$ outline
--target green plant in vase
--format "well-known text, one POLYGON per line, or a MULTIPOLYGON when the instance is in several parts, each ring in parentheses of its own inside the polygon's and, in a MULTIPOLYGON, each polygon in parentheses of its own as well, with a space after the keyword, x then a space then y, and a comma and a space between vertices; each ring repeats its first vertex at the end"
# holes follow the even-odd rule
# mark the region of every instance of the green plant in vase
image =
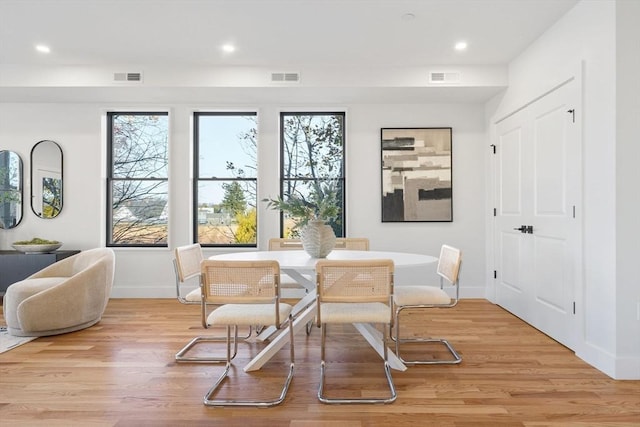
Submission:
POLYGON ((323 182, 315 182, 311 184, 310 191, 306 196, 301 193, 292 194, 285 198, 279 197, 262 200, 267 203, 267 207, 274 210, 279 210, 296 220, 295 225, 292 230, 299 233, 304 248, 313 258, 324 258, 335 247, 335 234, 330 226, 325 223, 333 220, 339 215, 340 207, 338 200, 338 183, 334 180, 323 182))

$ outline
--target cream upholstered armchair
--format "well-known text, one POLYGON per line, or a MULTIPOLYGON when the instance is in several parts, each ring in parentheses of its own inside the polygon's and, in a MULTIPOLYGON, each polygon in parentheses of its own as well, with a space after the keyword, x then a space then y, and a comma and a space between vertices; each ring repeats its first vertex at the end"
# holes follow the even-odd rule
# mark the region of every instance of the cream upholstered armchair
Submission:
POLYGON ((8 287, 3 300, 3 311, 9 334, 17 336, 46 336, 72 332, 89 327, 99 322, 106 307, 112 288, 115 266, 115 255, 111 248, 97 248, 85 251, 55 263, 21 281, 14 283, 8 287))

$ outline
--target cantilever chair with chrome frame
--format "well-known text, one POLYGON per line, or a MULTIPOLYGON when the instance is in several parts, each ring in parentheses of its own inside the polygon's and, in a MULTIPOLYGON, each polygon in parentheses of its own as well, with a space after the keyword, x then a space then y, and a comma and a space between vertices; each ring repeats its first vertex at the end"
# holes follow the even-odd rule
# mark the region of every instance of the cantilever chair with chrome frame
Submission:
MULTIPOLYGON (((201 291, 199 286, 183 295, 183 287, 188 283, 200 279, 200 263, 203 258, 201 246, 197 244, 182 246, 175 248, 173 264, 174 268, 176 289, 176 295, 179 302, 183 304, 201 305, 201 291)), ((207 329, 206 320, 206 316, 202 316, 202 326, 207 329)))
MULTIPOLYGON (((210 326, 207 323, 207 312, 208 307, 202 298, 202 290, 200 285, 201 271, 200 265, 203 259, 202 249, 200 244, 196 243, 175 248, 174 253, 175 257, 173 261, 176 278, 176 291, 178 301, 184 304, 201 305, 201 319, 202 327, 206 329, 210 326), (182 289, 186 283, 191 283, 197 281, 199 286, 183 296, 182 289)), ((176 353, 175 358, 176 362, 190 362, 221 363, 226 361, 225 357, 202 356, 187 356, 187 353, 197 345, 202 343, 213 342, 218 342, 225 339, 224 337, 206 336, 198 336, 189 341, 181 350, 176 353)), ((235 348, 237 351, 237 342, 235 348)))
POLYGON ((269 260, 259 261, 234 261, 204 260, 201 265, 202 273, 203 299, 208 303, 221 305, 206 318, 212 326, 226 326, 226 343, 227 355, 225 369, 204 397, 204 405, 209 406, 243 406, 266 407, 278 405, 284 401, 294 373, 294 335, 291 305, 281 302, 279 282, 280 271, 278 262, 269 260), (218 399, 214 398, 229 373, 231 366, 231 329, 234 329, 234 345, 238 340, 238 326, 249 326, 257 324, 279 328, 287 326, 290 340, 290 354, 289 373, 278 397, 265 400, 218 399))
POLYGON ((390 392, 387 397, 354 398, 344 397, 328 397, 325 392, 326 365, 325 355, 327 324, 366 323, 383 324, 383 336, 386 343, 391 328, 393 319, 392 302, 394 265, 392 260, 382 259, 380 260, 335 260, 321 260, 316 263, 317 281, 317 322, 321 329, 321 375, 317 398, 324 403, 335 404, 392 403, 397 396, 388 361, 387 345, 383 343, 384 372, 390 392))
POLYGON ((436 272, 440 277, 440 286, 413 285, 409 286, 397 286, 394 291, 395 316, 395 333, 391 336, 395 343, 396 355, 407 365, 436 364, 458 364, 463 360, 453 347, 446 339, 426 337, 402 337, 400 328, 401 312, 405 310, 440 308, 450 308, 455 306, 459 299, 459 283, 458 279, 462 256, 459 249, 446 245, 442 245, 436 272), (401 343, 441 343, 450 354, 452 358, 444 359, 405 360, 401 357, 401 343), (455 287, 455 294, 453 298, 444 290, 445 282, 455 287))

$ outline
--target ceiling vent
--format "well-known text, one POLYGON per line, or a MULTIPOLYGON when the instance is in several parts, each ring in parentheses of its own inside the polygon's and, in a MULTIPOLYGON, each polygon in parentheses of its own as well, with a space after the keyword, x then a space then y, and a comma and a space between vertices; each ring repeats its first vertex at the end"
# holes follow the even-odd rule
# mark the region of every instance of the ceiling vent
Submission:
POLYGON ((300 83, 300 73, 296 72, 272 72, 271 75, 271 82, 278 83, 300 83))
POLYGON ((459 72, 430 72, 429 77, 429 83, 436 84, 449 84, 460 83, 461 79, 461 76, 459 72))
POLYGON ((142 73, 138 72, 121 72, 119 73, 114 73, 114 81, 117 82, 142 82, 142 73))

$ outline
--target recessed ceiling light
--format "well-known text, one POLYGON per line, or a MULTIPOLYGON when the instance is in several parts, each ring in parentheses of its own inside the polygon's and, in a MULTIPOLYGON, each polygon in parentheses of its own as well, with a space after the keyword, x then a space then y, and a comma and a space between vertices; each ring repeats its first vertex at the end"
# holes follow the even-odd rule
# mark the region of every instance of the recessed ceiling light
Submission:
POLYGON ((467 42, 463 41, 460 41, 455 44, 455 49, 459 51, 462 51, 467 49, 467 42))
POLYGON ((41 53, 50 53, 50 49, 48 46, 41 44, 39 44, 35 46, 35 48, 36 50, 41 53))
POLYGON ((226 44, 222 46, 222 50, 225 52, 230 53, 235 51, 235 46, 234 46, 230 44, 226 44))

